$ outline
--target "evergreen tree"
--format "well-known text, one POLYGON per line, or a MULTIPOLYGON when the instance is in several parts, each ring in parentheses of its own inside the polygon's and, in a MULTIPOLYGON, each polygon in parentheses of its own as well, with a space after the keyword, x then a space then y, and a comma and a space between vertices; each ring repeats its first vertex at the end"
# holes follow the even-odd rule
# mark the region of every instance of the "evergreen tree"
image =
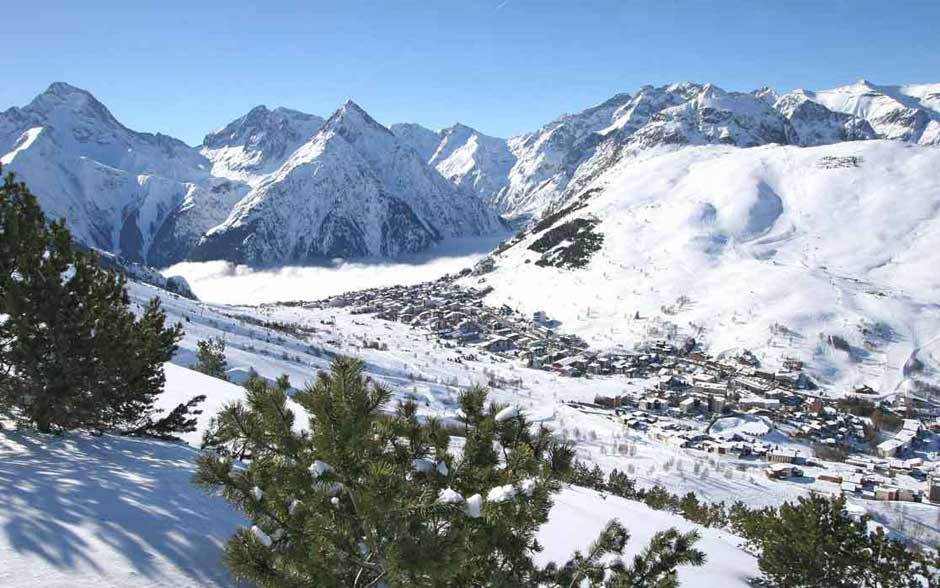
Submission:
MULTIPOLYGON (((238 532, 227 544, 226 556, 234 577, 268 588, 319 586, 432 586, 439 587, 560 585, 561 572, 597 579, 598 558, 582 558, 559 571, 556 567, 538 568, 531 557, 541 549, 534 536, 547 519, 553 494, 560 489, 560 479, 571 471, 573 451, 542 428, 534 429, 519 411, 487 403, 485 391, 474 387, 460 396, 462 446, 457 457, 448 451, 449 435, 436 419, 419 420, 414 401, 400 403, 393 415, 381 412, 391 396, 385 388, 363 377, 359 360, 337 358, 330 373, 320 373, 315 382, 292 396, 310 418, 302 431, 287 404, 289 384, 285 377, 272 384, 256 378, 246 384, 246 400, 228 405, 215 418, 206 434, 195 483, 217 491, 246 514, 252 525, 238 532)), ((601 537, 603 553, 617 552, 616 528, 601 537)))
POLYGON ((785 503, 773 514, 752 514, 752 521, 746 526, 761 551, 759 569, 779 588, 835 588, 846 587, 910 588, 923 585, 917 574, 918 557, 903 544, 889 539, 881 531, 869 533, 867 516, 856 521, 846 513, 844 496, 833 500, 818 496, 800 497, 797 504, 785 503))
MULTIPOLYGON (((75 251, 69 232, 62 222, 47 223, 34 195, 9 173, 0 188, 0 328, 0 410, 19 421, 34 425, 42 432, 78 428, 145 433, 156 427, 169 434, 170 421, 160 419, 152 404, 164 385, 163 363, 170 359, 182 334, 181 326, 168 327, 158 299, 152 300, 137 318, 129 307, 124 278, 99 268, 94 254, 75 251)), ((191 428, 177 410, 174 419, 178 426, 191 428)))
POLYGON ((197 360, 192 369, 210 376, 225 380, 227 380, 226 372, 228 368, 227 361, 225 355, 225 341, 221 337, 217 338, 211 338, 197 341, 197 360))

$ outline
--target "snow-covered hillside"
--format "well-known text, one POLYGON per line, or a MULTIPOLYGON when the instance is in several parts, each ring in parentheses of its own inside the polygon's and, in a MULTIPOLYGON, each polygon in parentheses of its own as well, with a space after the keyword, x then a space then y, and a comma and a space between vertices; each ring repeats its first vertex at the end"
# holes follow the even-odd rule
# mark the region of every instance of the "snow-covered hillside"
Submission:
POLYGON ((281 168, 256 187, 234 209, 224 223, 210 230, 192 253, 193 259, 224 259, 256 265, 316 262, 338 257, 391 257, 423 251, 441 239, 492 234, 504 230, 500 219, 479 200, 458 190, 405 145, 351 100, 333 114, 313 138, 296 150, 281 168))
POLYGON ((934 268, 940 267, 940 179, 934 171, 940 166, 940 150, 891 141, 864 141, 809 148, 768 146, 746 149, 715 145, 663 150, 624 160, 598 177, 565 209, 537 226, 495 257, 496 270, 483 279, 494 289, 487 301, 532 312, 541 309, 560 321, 564 330, 587 336, 596 347, 611 347, 674 334, 694 337, 713 352, 742 346, 756 350, 772 366, 788 355, 805 359, 820 382, 842 386, 866 383, 887 393, 906 379, 902 369, 913 351, 940 335, 940 281, 934 268), (851 347, 843 351, 827 343, 831 335, 843 338, 851 347))

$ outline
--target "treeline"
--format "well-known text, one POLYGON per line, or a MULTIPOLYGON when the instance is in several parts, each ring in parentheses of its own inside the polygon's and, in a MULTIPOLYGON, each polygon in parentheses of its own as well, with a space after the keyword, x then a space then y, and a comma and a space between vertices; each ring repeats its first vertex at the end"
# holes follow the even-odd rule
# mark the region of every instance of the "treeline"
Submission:
POLYGON ((658 485, 646 489, 637 487, 636 480, 615 469, 606 476, 598 466, 590 467, 576 460, 569 478, 571 483, 644 503, 652 509, 671 512, 703 526, 723 529, 743 537, 757 554, 759 568, 771 585, 780 587, 845 588, 871 587, 886 588, 918 588, 940 586, 940 551, 935 549, 920 551, 887 536, 880 526, 871 531, 869 516, 853 517, 846 512, 844 496, 832 499, 817 495, 799 498, 796 503, 785 503, 779 507, 752 508, 740 501, 731 504, 703 502, 692 492, 679 496, 658 485))

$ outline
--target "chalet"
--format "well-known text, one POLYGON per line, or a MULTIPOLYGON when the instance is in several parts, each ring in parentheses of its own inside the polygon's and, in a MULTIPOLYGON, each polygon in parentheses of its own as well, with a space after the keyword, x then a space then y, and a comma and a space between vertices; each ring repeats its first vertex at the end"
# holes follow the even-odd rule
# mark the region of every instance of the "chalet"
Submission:
POLYGON ((696 411, 699 407, 699 399, 694 397, 687 397, 679 402, 679 408, 685 413, 692 413, 696 411))
POLYGON ((773 463, 764 470, 768 478, 775 479, 784 479, 792 477, 798 477, 802 475, 802 471, 788 463, 773 463))

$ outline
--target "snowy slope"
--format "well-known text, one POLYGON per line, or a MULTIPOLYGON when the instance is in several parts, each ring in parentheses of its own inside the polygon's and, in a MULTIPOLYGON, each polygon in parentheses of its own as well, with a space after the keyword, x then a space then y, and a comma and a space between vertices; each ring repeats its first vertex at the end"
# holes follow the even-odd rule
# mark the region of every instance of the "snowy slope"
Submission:
POLYGON ((191 485, 196 451, 185 445, 148 440, 80 434, 49 436, 1 431, 0 438, 0 540, 0 587, 18 588, 230 588, 233 584, 224 566, 222 545, 241 523, 241 517, 221 499, 207 494, 191 485))
POLYGON ((510 139, 509 147, 516 160, 509 174, 508 185, 493 198, 496 209, 510 217, 531 218, 555 203, 568 183, 578 164, 592 153, 597 140, 596 133, 611 124, 613 114, 630 100, 630 95, 621 94, 580 113, 562 116, 544 126, 537 131, 510 139))
POLYGON ((390 257, 422 251, 441 239, 497 233, 503 229, 500 220, 481 201, 457 189, 357 105, 351 101, 335 112, 314 137, 294 152, 282 167, 252 190, 235 208, 224 222, 210 231, 191 254, 194 259, 224 259, 257 265, 316 262, 338 257, 390 257))
POLYGON ((714 352, 739 346, 755 349, 773 366, 784 354, 806 358, 821 382, 842 385, 865 383, 888 393, 904 379, 900 370, 913 350, 940 334, 940 283, 933 268, 940 267, 940 179, 934 171, 940 164, 940 150, 887 141, 866 141, 811 148, 769 146, 747 149, 719 146, 693 147, 655 152, 622 161, 591 183, 583 207, 536 231, 496 257, 496 271, 485 279, 495 290, 488 299, 491 304, 507 303, 528 312, 544 310, 562 322, 562 329, 581 333, 603 348, 673 333, 693 335, 714 352), (545 253, 528 248, 555 228, 580 226, 585 235, 601 235, 602 245, 582 269, 539 266, 588 241, 581 235, 561 238, 545 253), (827 335, 842 335, 853 347, 847 354, 826 344, 827 335))

